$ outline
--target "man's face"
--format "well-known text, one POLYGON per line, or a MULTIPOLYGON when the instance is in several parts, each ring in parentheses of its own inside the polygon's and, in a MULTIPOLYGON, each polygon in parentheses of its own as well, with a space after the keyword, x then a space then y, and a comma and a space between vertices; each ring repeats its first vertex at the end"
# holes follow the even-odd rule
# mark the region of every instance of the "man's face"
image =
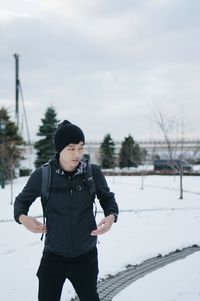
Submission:
POLYGON ((62 163, 70 169, 76 168, 78 165, 83 155, 84 149, 84 144, 85 143, 81 142, 78 144, 70 144, 65 147, 60 153, 60 160, 62 165, 62 163))

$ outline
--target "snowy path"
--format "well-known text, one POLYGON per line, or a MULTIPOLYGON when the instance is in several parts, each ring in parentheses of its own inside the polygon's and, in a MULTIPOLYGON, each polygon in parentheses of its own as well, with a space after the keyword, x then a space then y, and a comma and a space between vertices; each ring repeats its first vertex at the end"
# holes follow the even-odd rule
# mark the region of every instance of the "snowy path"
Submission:
MULTIPOLYGON (((193 247, 188 247, 181 250, 176 251, 164 256, 159 256, 149 259, 138 265, 129 265, 126 270, 118 273, 114 276, 102 281, 98 281, 98 290, 101 301, 111 301, 117 294, 135 281, 156 270, 165 266, 170 263, 183 259, 188 256, 195 252, 200 251, 200 246, 191 246, 193 247)), ((76 301, 80 300, 77 297, 75 300, 76 301)))

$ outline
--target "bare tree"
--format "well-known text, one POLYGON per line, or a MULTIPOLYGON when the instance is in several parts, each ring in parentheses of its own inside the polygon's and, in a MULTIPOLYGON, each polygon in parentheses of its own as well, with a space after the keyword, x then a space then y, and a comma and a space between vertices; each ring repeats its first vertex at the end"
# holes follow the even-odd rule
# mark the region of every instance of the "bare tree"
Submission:
POLYGON ((142 166, 141 173, 141 185, 140 189, 143 190, 144 188, 144 178, 146 174, 147 170, 147 165, 145 165, 147 154, 148 154, 146 150, 144 149, 142 149, 141 156, 141 168, 142 166))
POLYGON ((159 127, 164 137, 164 140, 167 146, 168 154, 169 158, 172 163, 173 166, 175 166, 179 173, 180 177, 180 194, 179 198, 183 200, 183 176, 184 172, 183 168, 184 150, 184 144, 185 126, 183 116, 183 114, 181 114, 181 118, 179 122, 177 115, 171 116, 173 115, 169 116, 165 113, 164 115, 157 107, 156 110, 153 115, 153 120, 159 127), (180 160, 180 164, 177 164, 177 159, 179 158, 180 160))

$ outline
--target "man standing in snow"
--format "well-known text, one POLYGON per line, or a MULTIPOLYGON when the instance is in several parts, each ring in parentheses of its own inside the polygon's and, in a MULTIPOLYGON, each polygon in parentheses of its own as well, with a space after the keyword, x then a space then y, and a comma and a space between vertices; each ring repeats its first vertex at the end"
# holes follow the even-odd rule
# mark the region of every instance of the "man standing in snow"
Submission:
POLYGON ((39 286, 38 301, 59 301, 61 296, 62 288, 66 278, 70 280, 80 300, 81 301, 100 301, 97 291, 98 261, 96 244, 97 240, 97 236, 109 231, 113 223, 116 222, 118 214, 118 207, 115 200, 114 195, 110 190, 104 177, 99 167, 93 164, 90 166, 97 196, 103 209, 105 216, 97 227, 93 211, 93 204, 95 196, 90 193, 89 189, 87 176, 86 176, 89 165, 83 158, 85 139, 83 132, 79 127, 65 120, 59 126, 54 135, 54 141, 56 153, 55 157, 50 161, 51 173, 51 186, 48 199, 45 210, 47 219, 46 225, 42 224, 36 219, 28 215, 29 208, 36 198, 41 196, 42 167, 35 170, 31 175, 26 185, 20 194, 16 198, 14 206, 14 215, 17 222, 24 225, 29 230, 35 233, 46 233, 44 252, 37 274, 39 281, 39 286))

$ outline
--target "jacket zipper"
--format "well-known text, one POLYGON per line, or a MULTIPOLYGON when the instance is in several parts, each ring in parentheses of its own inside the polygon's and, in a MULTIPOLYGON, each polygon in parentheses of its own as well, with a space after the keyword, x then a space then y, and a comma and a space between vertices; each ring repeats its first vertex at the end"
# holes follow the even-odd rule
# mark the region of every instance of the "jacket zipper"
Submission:
MULTIPOLYGON (((74 229, 73 222, 73 218, 70 213, 70 220, 72 229, 71 234, 72 251, 72 254, 74 254, 74 229)), ((72 178, 70 175, 68 178, 70 182, 70 189, 71 203, 72 201, 72 195, 73 191, 72 186, 72 178)))

